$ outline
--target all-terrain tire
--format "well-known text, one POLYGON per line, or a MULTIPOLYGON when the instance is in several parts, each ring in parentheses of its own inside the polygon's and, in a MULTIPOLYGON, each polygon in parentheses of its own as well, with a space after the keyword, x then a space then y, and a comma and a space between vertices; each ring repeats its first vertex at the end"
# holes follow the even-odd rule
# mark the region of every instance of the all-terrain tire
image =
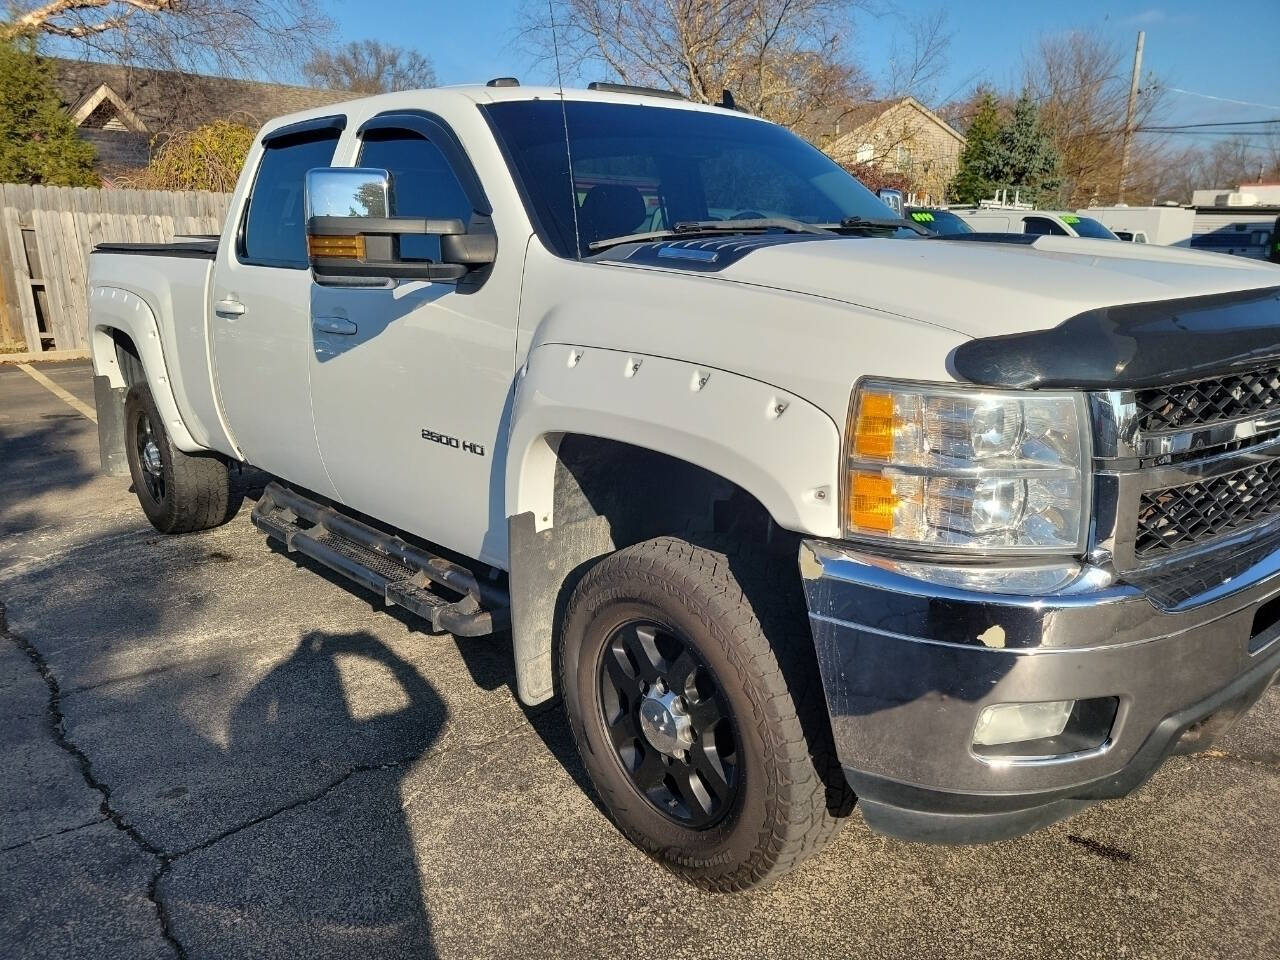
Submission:
POLYGON ((227 464, 215 455, 193 455, 185 453, 173 445, 148 386, 143 382, 130 387, 125 403, 126 452, 135 491, 144 512, 153 526, 162 533, 175 534, 205 530, 224 524, 236 514, 241 500, 227 464), (148 440, 154 444, 150 471, 144 462, 148 440))
POLYGON ((796 567, 727 538, 698 543, 662 536, 623 549, 599 561, 578 584, 566 609, 558 667, 568 715, 579 752, 605 808, 625 835, 681 877, 704 889, 726 892, 742 890, 776 878, 825 846, 855 802, 836 757, 796 567), (741 752, 737 792, 728 814, 708 827, 696 830, 670 819, 636 785, 606 728, 601 675, 603 651, 629 617, 669 625, 709 668, 729 705, 741 752))

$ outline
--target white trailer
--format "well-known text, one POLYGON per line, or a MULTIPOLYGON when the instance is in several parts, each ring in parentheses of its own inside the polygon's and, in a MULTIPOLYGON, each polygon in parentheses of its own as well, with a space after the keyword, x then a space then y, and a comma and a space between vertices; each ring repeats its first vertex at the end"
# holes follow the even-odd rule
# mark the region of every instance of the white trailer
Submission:
POLYGON ((1176 206, 1130 206, 1121 204, 1107 207, 1094 207, 1078 210, 1080 214, 1090 216, 1102 223, 1123 240, 1167 246, 1190 246, 1194 230, 1195 213, 1189 209, 1176 206))
POLYGON ((1277 229, 1280 224, 1280 184, 1240 184, 1236 190, 1197 190, 1193 192, 1192 205, 1194 220, 1191 246, 1202 250, 1266 260, 1279 254, 1275 244, 1280 241, 1277 229))

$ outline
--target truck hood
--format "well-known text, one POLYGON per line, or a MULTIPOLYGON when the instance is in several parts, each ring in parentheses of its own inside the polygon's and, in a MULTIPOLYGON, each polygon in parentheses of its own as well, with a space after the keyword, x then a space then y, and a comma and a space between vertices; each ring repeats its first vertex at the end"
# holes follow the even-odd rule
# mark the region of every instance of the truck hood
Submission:
POLYGON ((978 338, 1052 327, 1073 316, 1095 308, 1259 288, 1280 284, 1280 268, 1258 261, 1182 249, 1068 237, 1039 237, 1029 243, 1021 236, 1011 234, 1007 242, 849 238, 765 244, 738 241, 683 242, 681 247, 716 251, 729 265, 708 271, 708 261, 665 259, 662 268, 690 266, 697 272, 727 281, 804 294, 905 317, 978 338))
MULTIPOLYGON (((862 376, 938 381, 975 378, 960 373, 952 361, 971 344, 993 344, 996 338, 1058 330, 1066 320, 1098 310, 1148 302, 1177 320, 1174 304, 1165 312, 1162 302, 1280 286, 1280 269, 1265 263, 1199 252, 1076 238, 1017 238, 1012 242, 775 236, 635 244, 580 263, 555 257, 540 244, 530 244, 521 305, 521 336, 528 345, 567 344, 662 357, 728 371, 778 387, 819 406, 838 424, 844 422, 853 385, 862 376)), ((1260 327, 1270 344, 1279 343, 1280 316, 1268 313, 1260 327)), ((1176 337, 1184 352, 1198 352, 1208 336, 1176 337)), ((1019 382, 1042 382, 1036 371, 1019 370, 1019 382)))

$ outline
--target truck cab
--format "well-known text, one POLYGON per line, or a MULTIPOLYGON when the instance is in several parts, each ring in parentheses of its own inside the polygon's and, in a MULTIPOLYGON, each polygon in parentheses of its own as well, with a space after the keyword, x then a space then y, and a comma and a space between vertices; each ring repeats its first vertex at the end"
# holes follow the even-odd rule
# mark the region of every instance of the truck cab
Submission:
POLYGON ((855 808, 878 833, 934 842, 981 842, 1016 836, 1138 787, 1174 749, 1203 748, 1280 675, 1280 372, 1280 272, 1272 265, 1165 248, 1095 242, 1058 213, 1052 230, 1026 229, 1042 213, 1019 211, 1020 237, 973 231, 939 237, 895 213, 834 162, 787 130, 721 105, 694 104, 668 93, 598 84, 584 91, 502 84, 393 93, 275 119, 257 135, 218 241, 101 245, 90 259, 90 319, 103 465, 130 478, 147 519, 164 533, 197 534, 235 515, 239 471, 253 466, 272 478, 251 516, 266 535, 464 642, 510 644, 516 693, 530 707, 559 697, 599 800, 627 836, 686 880, 711 890, 740 890, 781 875, 820 848, 855 808))

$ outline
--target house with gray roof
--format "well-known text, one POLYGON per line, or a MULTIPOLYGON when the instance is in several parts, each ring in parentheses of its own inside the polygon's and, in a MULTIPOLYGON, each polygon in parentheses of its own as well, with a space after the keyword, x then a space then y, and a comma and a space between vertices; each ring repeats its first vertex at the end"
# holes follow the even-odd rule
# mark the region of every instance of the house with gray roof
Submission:
POLYGON ((81 136, 94 145, 99 153, 95 168, 105 177, 147 165, 157 140, 217 120, 235 121, 255 129, 274 116, 351 99, 349 92, 59 58, 50 58, 54 83, 81 136))

